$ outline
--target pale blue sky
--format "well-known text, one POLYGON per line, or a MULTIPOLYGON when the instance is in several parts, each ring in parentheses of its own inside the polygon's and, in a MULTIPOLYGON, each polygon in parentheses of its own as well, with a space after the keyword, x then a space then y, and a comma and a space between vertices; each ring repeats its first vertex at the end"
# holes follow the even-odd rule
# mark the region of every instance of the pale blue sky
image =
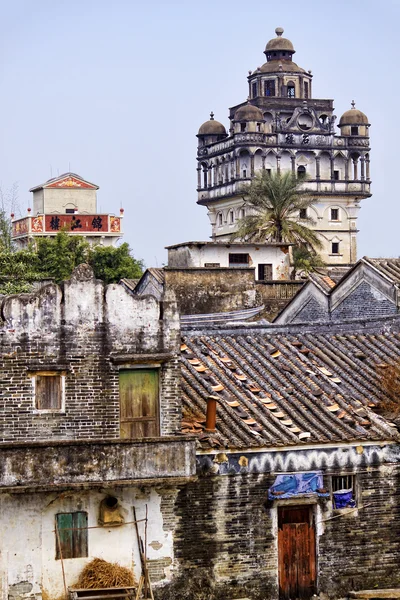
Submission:
POLYGON ((196 205, 196 132, 212 109, 217 119, 228 125, 228 107, 247 99, 247 72, 266 62, 262 51, 278 25, 283 27, 296 48, 295 62, 314 73, 313 97, 334 98, 338 119, 353 99, 371 121, 371 170, 373 198, 363 201, 359 225, 359 256, 396 256, 400 254, 399 228, 398 157, 400 80, 398 75, 400 1, 340 0, 333 4, 319 1, 249 2, 234 0, 173 1, 99 0, 0 0, 1 37, 0 42, 0 181, 5 188, 18 181, 20 204, 24 212, 31 199, 29 189, 68 168, 100 186, 98 197, 100 210, 118 213, 121 205, 125 208, 124 233, 136 257, 143 258, 148 266, 160 266, 166 259, 165 245, 186 241, 208 239, 211 231, 205 209, 196 205))

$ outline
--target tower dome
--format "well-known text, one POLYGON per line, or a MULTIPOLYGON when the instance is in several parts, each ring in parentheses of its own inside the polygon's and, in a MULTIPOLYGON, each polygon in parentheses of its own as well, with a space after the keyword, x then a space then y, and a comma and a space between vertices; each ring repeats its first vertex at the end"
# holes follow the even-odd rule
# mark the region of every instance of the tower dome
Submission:
POLYGON ((234 117, 234 121, 263 121, 264 117, 262 111, 257 107, 249 103, 239 108, 235 113, 234 117))
POLYGON ((368 117, 360 110, 356 109, 354 100, 352 103, 352 108, 346 111, 341 117, 338 125, 341 131, 341 135, 346 136, 361 136, 368 137, 369 135, 368 129, 369 125, 368 117))
POLYGON ((269 40, 267 44, 264 52, 268 60, 273 60, 278 58, 282 58, 290 61, 292 56, 295 52, 295 50, 292 43, 289 39, 282 37, 283 32, 284 32, 283 28, 279 27, 275 30, 277 37, 269 40))
POLYGON ((339 123, 339 127, 346 125, 368 125, 368 119, 366 115, 361 111, 355 108, 355 103, 353 100, 352 104, 352 108, 346 111, 341 117, 339 123))
POLYGON ((214 114, 212 111, 210 114, 210 119, 202 124, 198 132, 198 136, 209 135, 214 135, 220 136, 218 135, 227 136, 226 130, 223 124, 219 122, 214 119, 214 114))

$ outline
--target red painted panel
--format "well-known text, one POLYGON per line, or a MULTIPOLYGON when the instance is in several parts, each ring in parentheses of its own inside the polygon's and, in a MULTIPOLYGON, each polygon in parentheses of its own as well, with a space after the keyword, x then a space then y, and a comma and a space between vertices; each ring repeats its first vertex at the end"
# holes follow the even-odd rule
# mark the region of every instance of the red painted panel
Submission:
POLYGON ((55 214, 51 215, 45 215, 45 231, 56 233, 64 228, 68 231, 72 231, 76 233, 91 232, 101 233, 104 232, 108 233, 108 215, 65 214, 55 214))
POLYGON ((68 188, 89 189, 98 189, 94 185, 74 177, 67 177, 65 178, 43 187, 48 188, 68 188))

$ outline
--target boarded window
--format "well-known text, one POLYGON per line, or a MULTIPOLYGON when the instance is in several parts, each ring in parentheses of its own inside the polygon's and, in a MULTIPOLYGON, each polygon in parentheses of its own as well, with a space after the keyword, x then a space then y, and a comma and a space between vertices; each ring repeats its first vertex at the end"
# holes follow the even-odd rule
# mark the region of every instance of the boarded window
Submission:
POLYGON ((137 369, 135 370, 122 370, 119 375, 120 397, 120 432, 121 438, 136 439, 150 437, 157 437, 159 434, 159 369, 137 369))
POLYGON ((76 512, 72 513, 62 513, 56 514, 56 526, 61 544, 58 543, 58 537, 56 531, 56 559, 80 558, 88 556, 88 518, 86 512, 76 512))
POLYGON ((259 264, 258 267, 258 280, 261 281, 269 281, 273 279, 273 265, 271 264, 259 264))
POLYGON ((38 410, 58 410, 62 408, 62 376, 58 374, 41 374, 35 376, 35 403, 38 410))

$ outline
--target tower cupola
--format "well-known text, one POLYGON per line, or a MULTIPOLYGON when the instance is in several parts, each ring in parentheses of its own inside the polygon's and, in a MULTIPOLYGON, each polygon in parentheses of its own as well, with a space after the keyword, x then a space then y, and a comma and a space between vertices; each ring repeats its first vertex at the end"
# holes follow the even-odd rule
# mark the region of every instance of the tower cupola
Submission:
POLYGON ((356 108, 354 99, 351 104, 352 108, 346 111, 341 117, 338 125, 341 131, 341 135, 346 136, 362 136, 366 137, 370 135, 368 130, 370 125, 367 116, 361 111, 356 108))
POLYGON ((291 61, 292 57, 295 52, 292 42, 286 38, 282 37, 284 31, 282 27, 277 27, 275 31, 277 37, 272 39, 267 43, 264 53, 266 56, 268 62, 274 60, 282 60, 280 59, 291 61))

